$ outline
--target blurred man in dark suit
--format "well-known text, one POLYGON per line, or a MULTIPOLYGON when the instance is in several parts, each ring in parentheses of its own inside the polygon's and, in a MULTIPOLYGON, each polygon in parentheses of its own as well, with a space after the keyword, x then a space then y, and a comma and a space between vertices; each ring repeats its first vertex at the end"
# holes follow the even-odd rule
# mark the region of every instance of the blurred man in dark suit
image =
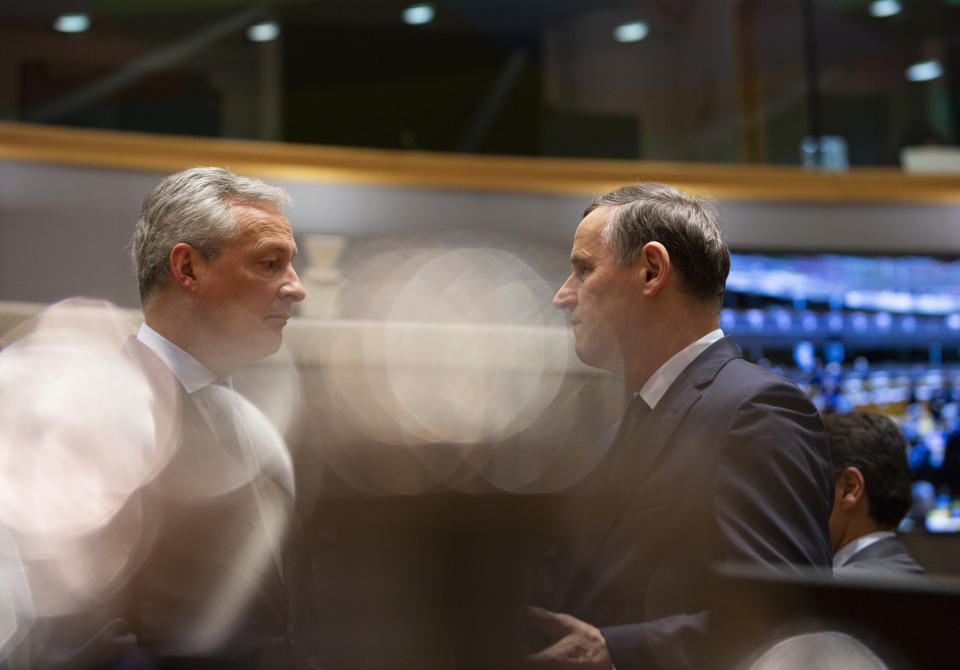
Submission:
POLYGON ((292 262, 297 250, 290 224, 280 208, 290 201, 284 189, 218 168, 195 168, 166 177, 145 200, 135 232, 133 252, 145 322, 125 350, 153 384, 164 409, 175 408, 177 433, 169 462, 141 493, 145 509, 156 516, 159 530, 129 589, 129 622, 140 646, 161 658, 191 657, 244 667, 271 668, 297 665, 293 629, 296 624, 300 569, 293 566, 288 538, 294 511, 293 469, 282 439, 260 413, 232 389, 231 373, 277 351, 293 305, 305 296, 292 262))
POLYGON ((897 424, 887 416, 866 412, 852 412, 844 414, 826 414, 824 420, 830 445, 835 481, 834 507, 830 519, 830 532, 834 555, 834 574, 839 577, 860 576, 925 576, 925 570, 912 559, 903 544, 896 536, 896 528, 911 506, 911 478, 907 458, 907 444, 897 424))
POLYGON ((306 668, 310 644, 301 635, 308 572, 297 531, 292 460, 281 435, 264 414, 232 388, 232 372, 278 351, 292 305, 305 295, 292 263, 296 248, 290 224, 280 208, 290 199, 283 189, 218 168, 194 168, 164 178, 144 202, 134 236, 133 253, 145 323, 121 345, 113 337, 117 322, 110 310, 91 301, 54 306, 0 362, 0 388, 10 399, 18 386, 44 411, 26 414, 5 432, 24 454, 22 479, 43 485, 35 492, 42 515, 24 507, 3 510, 0 539, 21 546, 19 572, 27 584, 13 632, 0 641, 0 664, 9 659, 11 667, 76 668, 306 668))
POLYGON ((277 351, 293 304, 305 296, 292 261, 297 251, 290 224, 280 208, 290 200, 283 189, 217 168, 195 168, 166 177, 145 200, 135 232, 133 252, 145 322, 126 350, 152 380, 168 390, 174 377, 172 404, 177 407, 179 432, 171 461, 143 493, 147 506, 161 516, 162 527, 131 589, 132 627, 141 644, 163 656, 199 656, 260 667, 293 665, 291 586, 298 570, 291 570, 287 540, 294 507, 292 467, 282 439, 253 407, 232 390, 231 373, 277 351))
POLYGON ((550 609, 533 608, 532 617, 545 638, 543 648, 527 659, 534 667, 616 669, 709 667, 700 655, 707 625, 707 581, 712 561, 741 561, 766 565, 829 566, 831 552, 827 527, 832 495, 828 450, 819 414, 801 391, 789 381, 745 361, 735 343, 718 328, 729 258, 717 212, 703 200, 659 184, 637 184, 600 196, 588 207, 574 237, 571 261, 574 270, 555 296, 554 306, 569 311, 579 359, 622 377, 634 397, 606 459, 584 484, 577 503, 586 519, 570 559, 548 576, 551 592, 543 601, 550 609))

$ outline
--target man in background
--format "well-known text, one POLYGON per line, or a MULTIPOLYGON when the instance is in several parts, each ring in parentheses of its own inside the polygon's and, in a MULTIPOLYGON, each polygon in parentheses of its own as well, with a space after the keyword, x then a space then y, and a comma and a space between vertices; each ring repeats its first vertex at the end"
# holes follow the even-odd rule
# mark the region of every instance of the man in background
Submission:
POLYGON ((587 209, 573 239, 571 275, 557 292, 553 305, 569 312, 579 359, 621 377, 634 398, 606 458, 583 485, 575 501, 583 519, 572 555, 548 575, 549 593, 531 614, 544 639, 542 648, 527 658, 532 667, 612 669, 709 667, 702 653, 708 618, 708 579, 711 562, 738 561, 764 565, 829 566, 830 463, 821 418, 803 393, 787 380, 745 361, 735 343, 718 328, 729 258, 717 212, 705 201, 661 184, 636 184, 598 197, 587 209))
POLYGON ((834 556, 834 574, 839 577, 860 576, 893 576, 910 577, 925 576, 925 570, 913 560, 896 534, 896 529, 911 505, 911 479, 907 456, 907 444, 897 424, 887 416, 866 412, 853 412, 842 414, 826 414, 824 420, 830 445, 835 482, 834 506, 830 519, 830 533, 834 556))

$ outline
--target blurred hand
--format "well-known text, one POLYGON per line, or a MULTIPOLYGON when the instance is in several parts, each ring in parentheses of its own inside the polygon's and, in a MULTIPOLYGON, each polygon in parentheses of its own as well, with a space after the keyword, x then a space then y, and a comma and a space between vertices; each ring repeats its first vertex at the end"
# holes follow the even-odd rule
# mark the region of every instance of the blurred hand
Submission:
POLYGON ((550 640, 547 647, 526 657, 527 667, 547 670, 612 670, 613 663, 604 638, 597 628, 572 616, 531 606, 528 610, 529 618, 533 626, 550 640))

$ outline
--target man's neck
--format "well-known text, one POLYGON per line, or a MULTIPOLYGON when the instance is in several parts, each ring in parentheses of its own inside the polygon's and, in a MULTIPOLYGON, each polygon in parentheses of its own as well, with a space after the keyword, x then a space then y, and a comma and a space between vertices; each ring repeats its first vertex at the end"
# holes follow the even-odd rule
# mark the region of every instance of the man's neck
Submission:
POLYGON ((834 553, 839 551, 852 542, 864 536, 878 531, 895 530, 890 528, 882 527, 874 520, 868 516, 862 515, 853 518, 844 530, 834 549, 834 553))
POLYGON ((217 380, 218 376, 190 354, 164 337, 145 322, 137 333, 137 339, 156 354, 173 373, 187 392, 191 393, 217 380))
POLYGON ((235 366, 226 365, 216 351, 202 345, 204 340, 196 330, 197 321, 190 316, 189 305, 172 304, 162 297, 144 307, 144 320, 147 325, 170 342, 189 354, 220 378, 226 378, 234 372, 235 366))
POLYGON ((719 327, 719 319, 715 318, 711 320, 702 319, 680 325, 674 329, 660 328, 659 332, 642 336, 643 342, 626 349, 624 379, 629 388, 637 393, 646 384, 654 373, 669 360, 685 348, 719 327))
POLYGON ((661 365, 649 378, 639 390, 640 395, 650 408, 655 407, 685 369, 701 356, 710 347, 723 337, 721 329, 715 329, 685 347, 661 365))

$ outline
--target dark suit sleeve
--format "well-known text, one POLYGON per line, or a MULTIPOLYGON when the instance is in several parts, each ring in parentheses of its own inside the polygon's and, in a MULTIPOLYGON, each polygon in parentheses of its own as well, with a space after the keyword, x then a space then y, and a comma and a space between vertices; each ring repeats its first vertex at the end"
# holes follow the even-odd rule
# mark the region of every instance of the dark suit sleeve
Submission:
POLYGON ((819 413, 799 389, 785 380, 776 380, 760 392, 741 404, 732 417, 718 461, 714 489, 715 511, 721 553, 716 559, 774 565, 793 564, 808 566, 830 566, 832 556, 828 527, 833 491, 829 453, 819 413))
MULTIPOLYGON (((828 528, 833 489, 828 450, 819 413, 799 389, 787 381, 771 377, 770 381, 739 404, 729 418, 718 455, 713 494, 715 527, 689 530, 715 533, 713 560, 746 562, 776 566, 795 564, 807 566, 829 566, 832 559, 828 528)), ((642 623, 601 628, 617 670, 652 668, 689 668, 708 667, 696 655, 705 643, 709 613, 704 610, 662 618, 642 623)), ((735 394, 742 389, 726 389, 735 394)))
POLYGON ((601 631, 610 652, 616 670, 647 670, 659 668, 673 668, 677 669, 705 667, 695 654, 698 649, 702 647, 709 616, 708 611, 698 613, 675 615, 641 623, 604 627, 601 631))

